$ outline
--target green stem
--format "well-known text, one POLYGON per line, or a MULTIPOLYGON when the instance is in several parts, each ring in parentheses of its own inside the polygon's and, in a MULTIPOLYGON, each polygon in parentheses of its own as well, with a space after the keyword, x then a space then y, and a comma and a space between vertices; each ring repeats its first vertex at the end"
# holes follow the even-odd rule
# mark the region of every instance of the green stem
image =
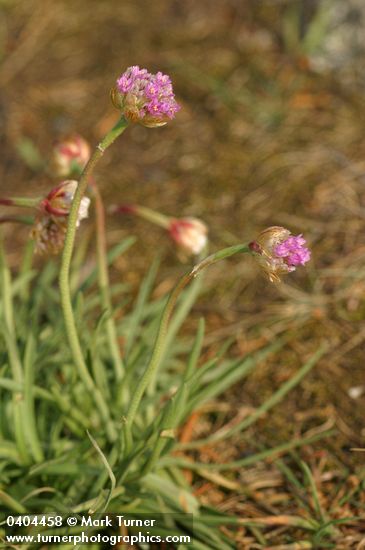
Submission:
POLYGON ((0 199, 0 205, 11 206, 24 207, 31 208, 35 208, 38 206, 41 199, 39 198, 34 199, 30 198, 16 197, 11 197, 13 198, 0 199))
POLYGON ((113 360, 114 369, 117 383, 123 378, 124 372, 124 368, 121 357, 119 348, 116 328, 112 314, 112 304, 109 289, 109 282, 107 256, 107 248, 105 228, 105 211, 100 191, 94 182, 93 188, 95 199, 96 229, 96 244, 97 252, 98 274, 101 302, 103 310, 108 312, 108 316, 106 320, 106 327, 107 337, 110 353, 113 360))
POLYGON ((170 222, 170 218, 160 213, 145 207, 137 205, 135 205, 134 210, 135 214, 142 218, 163 228, 168 229, 170 222))
POLYGON ((110 417, 108 406, 99 390, 95 385, 86 365, 78 336, 72 307, 69 278, 70 268, 74 245, 77 221, 80 204, 95 166, 106 150, 125 129, 129 123, 122 117, 96 148, 80 177, 78 186, 75 193, 68 219, 68 225, 62 257, 59 279, 61 302, 66 330, 67 335, 73 359, 79 375, 85 386, 87 391, 94 397, 95 403, 105 424, 108 437, 110 441, 115 441, 116 437, 116 432, 115 427, 110 417))
POLYGON ((165 343, 169 322, 174 308, 178 298, 187 284, 205 268, 219 261, 238 253, 252 253, 247 245, 240 244, 219 251, 209 256, 199 263, 188 273, 183 276, 173 290, 169 297, 161 318, 160 324, 151 359, 142 377, 137 386, 128 410, 124 426, 124 441, 126 454, 130 452, 132 444, 132 427, 140 402, 149 383, 154 377, 165 347, 165 343))
POLYGON ((34 218, 30 216, 1 216, 0 219, 0 224, 7 223, 19 223, 27 225, 33 225, 34 221, 34 218))

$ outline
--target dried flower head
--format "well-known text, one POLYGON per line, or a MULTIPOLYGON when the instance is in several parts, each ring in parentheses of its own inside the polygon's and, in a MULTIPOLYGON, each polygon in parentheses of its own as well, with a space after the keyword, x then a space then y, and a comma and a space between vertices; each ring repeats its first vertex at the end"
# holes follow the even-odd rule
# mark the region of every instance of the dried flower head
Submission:
POLYGON ((171 219, 168 229, 171 237, 185 253, 197 255, 200 254, 207 245, 208 237, 207 238, 208 228, 201 220, 194 218, 171 219))
POLYGON ((71 175, 80 173, 90 158, 90 148, 88 143, 79 135, 74 135, 62 141, 57 142, 54 146, 53 150, 52 167, 56 175, 62 177, 66 177, 71 175))
POLYGON ((127 69, 117 81, 116 85, 111 92, 113 104, 119 109, 121 109, 125 117, 132 122, 138 122, 147 127, 156 127, 165 125, 169 120, 174 118, 175 114, 181 109, 175 99, 171 81, 169 77, 160 72, 153 74, 149 73, 146 69, 140 69, 139 66, 132 66, 127 69))
POLYGON ((56 255, 62 250, 64 243, 67 227, 67 223, 66 218, 57 218, 52 216, 39 214, 36 218, 34 225, 29 236, 35 241, 35 252, 38 254, 45 254, 56 255))
MULTIPOLYGON (((41 201, 34 225, 31 232, 31 236, 35 241, 35 249, 38 254, 57 254, 62 250, 67 229, 67 221, 73 199, 78 183, 74 180, 68 180, 63 182, 55 188, 41 201)), ((90 201, 89 197, 83 197, 79 209, 77 223, 78 227, 82 219, 87 218, 90 201)))
POLYGON ((303 265, 309 261, 311 256, 310 250, 305 246, 306 242, 302 235, 295 236, 291 234, 289 230, 282 227, 272 226, 261 232, 257 240, 249 244, 252 251, 271 282, 280 282, 280 277, 295 270, 298 265, 303 265))

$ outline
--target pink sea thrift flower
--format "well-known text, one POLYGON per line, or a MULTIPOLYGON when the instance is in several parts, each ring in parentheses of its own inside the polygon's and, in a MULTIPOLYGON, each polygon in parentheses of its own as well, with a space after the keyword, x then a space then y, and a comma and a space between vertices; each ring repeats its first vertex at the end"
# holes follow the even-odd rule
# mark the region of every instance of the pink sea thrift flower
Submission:
MULTIPOLYGON (((31 237, 35 242, 35 251, 40 254, 57 254, 62 250, 67 229, 68 216, 72 202, 78 183, 74 180, 66 180, 50 191, 46 197, 41 201, 34 225, 31 232, 31 237)), ((87 217, 90 200, 88 197, 83 197, 79 209, 77 223, 77 228, 80 224, 81 220, 87 217)))
POLYGON ((189 218, 171 219, 168 229, 171 237, 183 251, 189 254, 199 255, 207 245, 208 237, 207 238, 208 230, 206 225, 199 219, 188 217, 189 218))
POLYGON ((120 77, 117 81, 116 86, 112 91, 112 101, 117 108, 121 109, 125 117, 133 122, 138 122, 148 127, 156 127, 164 125, 181 109, 177 102, 176 102, 170 78, 162 73, 151 74, 146 69, 142 69, 138 66, 131 66, 120 77))
POLYGON ((79 135, 73 135, 66 139, 58 142, 54 145, 53 152, 52 167, 55 174, 61 177, 65 177, 80 173, 84 168, 90 157, 90 148, 88 143, 79 135))
POLYGON ((303 265, 309 261, 311 255, 309 249, 304 246, 306 242, 302 235, 296 236, 291 236, 281 243, 277 245, 274 249, 274 253, 278 258, 283 258, 286 263, 290 268, 294 268, 298 265, 303 265))
POLYGON ((289 230, 282 227, 272 226, 261 232, 257 240, 250 243, 250 248, 255 254, 256 258, 271 282, 280 282, 280 276, 295 271, 298 265, 304 265, 310 260, 311 254, 310 250, 305 246, 306 242, 302 235, 295 236, 291 234, 289 230))

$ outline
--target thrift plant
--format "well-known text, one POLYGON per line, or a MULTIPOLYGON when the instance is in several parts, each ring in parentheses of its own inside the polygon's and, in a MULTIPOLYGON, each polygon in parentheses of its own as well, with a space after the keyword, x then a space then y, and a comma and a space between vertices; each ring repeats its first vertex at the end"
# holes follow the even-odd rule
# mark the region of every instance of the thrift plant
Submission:
MULTIPOLYGON (((108 268, 119 255, 126 253, 134 241, 130 237, 108 252, 105 228, 105 211, 101 194, 102 184, 93 178, 94 169, 106 150, 135 122, 151 129, 164 125, 173 119, 180 109, 175 98, 170 78, 160 72, 154 74, 133 65, 119 77, 112 91, 112 102, 120 111, 120 119, 92 151, 84 138, 74 135, 56 144, 49 168, 55 176, 68 179, 50 187, 47 197, 0 199, 1 205, 23 207, 34 212, 32 217, 4 216, 0 221, 32 224, 23 262, 13 280, 3 250, 1 254, 2 323, 0 389, 2 416, 0 427, 1 482, 0 505, 4 514, 72 514, 109 512, 159 514, 166 535, 190 534, 190 544, 175 544, 170 548, 223 549, 236 548, 235 532, 220 527, 250 525, 250 519, 243 520, 202 504, 184 474, 188 470, 201 472, 207 469, 231 471, 324 437, 326 433, 284 443, 275 449, 267 449, 230 463, 202 464, 188 457, 189 450, 224 439, 251 426, 294 388, 326 351, 322 348, 269 398, 240 422, 207 438, 184 445, 179 440, 179 431, 195 410, 241 381, 260 363, 285 343, 280 341, 238 358, 228 360, 224 354, 226 344, 218 354, 199 360, 204 338, 204 321, 200 320, 194 343, 178 340, 177 333, 197 297, 201 272, 211 265, 241 254, 254 258, 272 283, 310 261, 310 252, 302 235, 293 236, 287 228, 279 227, 266 228, 255 240, 216 251, 207 256, 208 228, 200 219, 169 217, 139 205, 111 206, 108 210, 116 215, 133 214, 162 227, 181 250, 197 261, 177 283, 168 297, 150 299, 158 266, 154 262, 142 284, 135 304, 122 317, 113 304, 126 305, 128 290, 124 284, 110 285, 108 268), (91 200, 94 204, 97 269, 88 273, 81 271, 86 252, 81 240, 74 256, 77 229, 88 214, 91 200), (47 260, 37 274, 32 266, 32 252, 44 256, 61 254, 60 260, 47 260), (182 513, 194 515, 193 526, 182 513), (58 275, 59 293, 55 283, 58 275), (179 519, 169 515, 179 513, 179 519)), ((136 530, 132 526, 119 535, 128 536, 136 530)), ((92 548, 105 548, 101 542, 92 548)))

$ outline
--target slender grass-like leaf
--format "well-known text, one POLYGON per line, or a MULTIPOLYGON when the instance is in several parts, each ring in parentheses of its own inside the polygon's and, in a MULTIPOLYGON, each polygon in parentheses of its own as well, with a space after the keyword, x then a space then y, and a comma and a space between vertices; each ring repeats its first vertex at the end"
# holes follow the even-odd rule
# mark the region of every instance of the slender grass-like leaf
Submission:
POLYGON ((170 354, 169 350, 173 347, 172 343, 194 304, 202 286, 204 279, 204 274, 200 274, 200 276, 195 278, 184 291, 179 299, 177 308, 170 321, 164 344, 164 349, 165 351, 161 359, 161 364, 166 359, 164 358, 170 354))
POLYGON ((192 398, 189 404, 191 411, 199 405, 212 398, 223 393, 226 389, 230 387, 236 382, 245 377, 261 362, 269 355, 277 350, 283 344, 278 342, 260 351, 253 355, 234 361, 228 368, 224 365, 223 369, 215 369, 219 372, 222 371, 218 379, 208 383, 203 377, 201 385, 192 398))
POLYGON ((44 456, 37 430, 34 401, 34 388, 33 390, 34 378, 35 350, 35 339, 32 331, 29 331, 26 343, 24 357, 24 403, 25 413, 27 417, 27 426, 28 430, 27 435, 33 457, 36 462, 42 462, 44 456))
MULTIPOLYGON (((96 441, 91 435, 89 431, 86 432, 91 442, 98 453, 105 468, 108 474, 111 483, 111 487, 107 497, 101 510, 102 512, 106 510, 110 501, 112 493, 115 489, 116 485, 116 479, 114 474, 110 466, 106 457, 100 448, 96 441)), ((98 507, 96 510, 94 507, 94 511, 98 511, 98 507)))
POLYGON ((142 282, 133 312, 128 317, 128 332, 126 338, 125 351, 125 355, 127 362, 132 348, 136 339, 138 326, 141 321, 146 302, 151 294, 153 285, 155 281, 159 266, 161 260, 156 259, 152 264, 147 275, 142 282))
POLYGON ((187 366, 183 374, 183 380, 187 381, 197 368, 198 361, 201 353, 203 343, 205 328, 205 322, 204 318, 200 318, 196 335, 191 351, 188 359, 187 366))
POLYGON ((20 284, 21 290, 20 294, 24 308, 27 306, 30 295, 30 283, 36 273, 36 270, 32 271, 32 265, 33 261, 35 244, 33 240, 29 239, 26 243, 22 257, 18 277, 14 283, 14 287, 17 288, 17 285, 20 284), (21 283, 18 282, 20 279, 21 283))
POLYGON ((313 500, 314 509, 318 520, 323 523, 329 520, 321 506, 318 491, 316 485, 309 467, 304 461, 299 461, 300 465, 305 475, 305 477, 310 487, 313 500))
POLYGON ((205 469, 214 469, 218 471, 230 470, 234 470, 251 465, 259 461, 269 458, 273 458, 292 449, 313 443, 323 438, 331 436, 335 434, 335 430, 330 430, 307 438, 299 439, 294 439, 289 442, 279 445, 271 449, 268 449, 242 459, 222 464, 209 464, 194 462, 190 462, 187 460, 174 457, 165 458, 161 459, 160 466, 177 465, 183 468, 194 470, 205 469))
MULTIPOLYGON (((112 265, 115 260, 129 249, 135 242, 137 238, 130 236, 132 237, 128 237, 113 247, 108 251, 107 258, 107 262, 109 266, 112 265)), ((84 292, 89 288, 96 282, 97 278, 97 267, 94 267, 91 271, 85 278, 80 285, 79 290, 84 292)))
POLYGON ((184 446, 185 449, 190 448, 196 448, 200 446, 227 438, 238 432, 246 429, 253 424, 284 398, 293 388, 297 386, 300 382, 317 363, 327 350, 327 346, 324 345, 299 369, 295 375, 282 385, 280 387, 276 392, 251 414, 240 422, 228 429, 222 429, 208 438, 196 441, 184 446))
MULTIPOLYGON (((24 392, 24 384, 18 383, 8 378, 0 378, 0 388, 3 388, 13 392, 24 392)), ((38 386, 33 386, 33 395, 42 399, 52 402, 54 399, 51 393, 38 386)))
POLYGON ((7 460, 12 461, 16 464, 20 464, 21 462, 21 458, 18 452, 18 450, 16 446, 12 441, 0 440, 0 458, 3 460, 7 460))
MULTIPOLYGON (((0 243, 0 254, 1 286, 3 306, 3 315, 4 321, 2 331, 5 341, 7 347, 13 380, 19 384, 23 384, 23 368, 20 359, 16 338, 12 300, 11 279, 10 271, 6 264, 2 241, 0 243)), ((30 459, 28 451, 26 435, 27 431, 27 419, 23 393, 19 392, 12 395, 14 431, 20 455, 25 463, 29 463, 30 459)))
POLYGON ((6 505, 9 509, 19 514, 25 514, 27 513, 27 509, 24 505, 2 490, 0 490, 0 502, 1 502, 6 505))

